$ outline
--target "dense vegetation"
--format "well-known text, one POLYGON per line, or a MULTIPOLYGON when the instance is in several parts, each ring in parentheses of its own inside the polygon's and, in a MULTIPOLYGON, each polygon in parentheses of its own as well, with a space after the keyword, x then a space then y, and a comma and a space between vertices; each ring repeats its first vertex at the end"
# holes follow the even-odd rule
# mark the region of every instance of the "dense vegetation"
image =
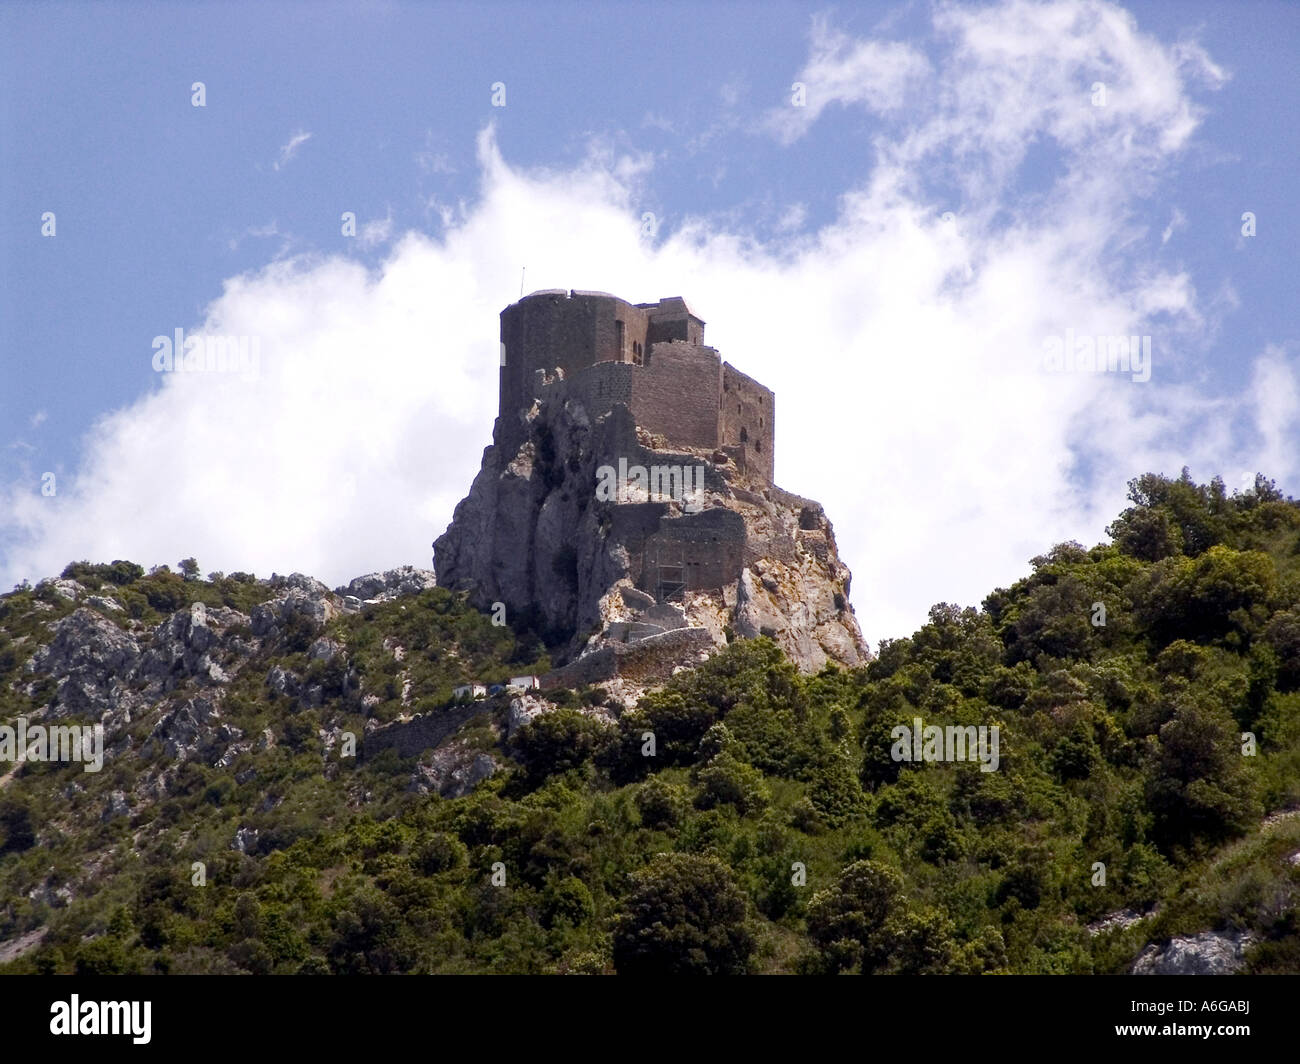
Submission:
MULTIPOLYGON (((355 689, 331 673, 319 707, 269 699, 261 679, 276 661, 305 672, 307 632, 240 676, 229 696, 230 717, 248 732, 270 726, 282 740, 223 769, 186 761, 165 794, 127 820, 74 815, 95 794, 130 788, 141 765, 119 757, 96 779, 66 767, 32 766, 0 795, 0 941, 47 925, 44 943, 0 971, 376 973, 415 972, 657 972, 1076 973, 1125 971, 1144 942, 1211 929, 1251 930, 1248 971, 1300 971, 1300 869, 1286 860, 1300 849, 1300 816, 1261 826, 1264 814, 1300 805, 1300 507, 1262 478, 1242 494, 1183 478, 1142 477, 1130 484, 1131 505, 1109 529, 1112 545, 1061 544, 1032 562, 1033 573, 973 609, 939 604, 913 637, 884 642, 870 667, 801 677, 769 639, 738 642, 644 698, 613 725, 591 710, 601 691, 574 692, 503 744, 482 717, 468 737, 510 764, 462 799, 411 793, 412 759, 321 756, 319 729, 395 718, 400 707, 384 639, 399 637, 413 663, 420 709, 439 713, 453 683, 473 672, 504 676, 544 652, 532 637, 497 628, 441 590, 330 623, 363 679, 355 689), (1000 726, 1000 765, 896 762, 890 730, 917 717, 936 724, 1000 726), (1122 908, 1148 917, 1128 928, 1090 935, 1087 924, 1122 908), (94 885, 63 905, 57 891, 91 862, 94 885), (237 827, 258 829, 248 853, 229 847, 237 827), (206 864, 206 886, 191 884, 194 861, 206 864), (382 703, 363 708, 359 691, 378 692, 382 703)), ((263 584, 126 571, 79 574, 122 586, 140 617, 160 616, 198 595, 247 607, 263 584)), ((32 590, 0 599, 0 717, 26 704, 11 686, 26 656, 13 639, 40 633, 67 605, 32 614, 32 590)))

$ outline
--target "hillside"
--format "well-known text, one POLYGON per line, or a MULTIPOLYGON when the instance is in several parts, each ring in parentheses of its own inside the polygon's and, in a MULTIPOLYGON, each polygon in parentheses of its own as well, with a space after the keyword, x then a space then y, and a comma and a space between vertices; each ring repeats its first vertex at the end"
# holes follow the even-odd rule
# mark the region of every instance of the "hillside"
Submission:
POLYGON ((0 597, 0 725, 103 724, 103 771, 75 763, 0 764, 0 973, 162 973, 641 972, 1118 973, 1134 969, 1299 972, 1300 782, 1300 507, 1262 478, 1245 494, 1189 480, 1139 477, 1106 545, 1059 544, 1032 562, 1032 574, 970 609, 940 603, 913 636, 885 642, 868 666, 802 675, 771 639, 736 640, 699 667, 645 692, 624 684, 454 702, 453 685, 547 671, 550 650, 534 632, 502 627, 417 569, 363 578, 335 592, 304 576, 274 578, 143 569, 126 562, 70 565, 61 578, 0 597), (969 761, 895 761, 895 727, 928 724, 1000 728, 996 771, 969 761))

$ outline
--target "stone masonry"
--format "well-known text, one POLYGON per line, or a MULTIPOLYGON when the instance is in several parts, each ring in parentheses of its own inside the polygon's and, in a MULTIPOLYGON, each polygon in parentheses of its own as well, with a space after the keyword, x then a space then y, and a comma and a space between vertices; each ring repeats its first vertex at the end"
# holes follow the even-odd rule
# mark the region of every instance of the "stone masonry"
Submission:
POLYGON ((515 618, 523 614, 560 649, 561 670, 547 684, 595 681, 606 675, 658 680, 730 639, 768 635, 805 671, 831 662, 853 667, 869 657, 848 599, 850 573, 838 559, 832 527, 820 505, 774 486, 774 394, 703 345, 704 323, 679 296, 636 305, 604 293, 550 290, 529 295, 501 311, 500 412, 478 476, 434 548, 438 584, 467 592, 480 609, 501 601, 515 618), (646 472, 645 482, 613 496, 599 489, 612 469, 646 472), (656 489, 682 481, 699 489, 690 496, 656 489))

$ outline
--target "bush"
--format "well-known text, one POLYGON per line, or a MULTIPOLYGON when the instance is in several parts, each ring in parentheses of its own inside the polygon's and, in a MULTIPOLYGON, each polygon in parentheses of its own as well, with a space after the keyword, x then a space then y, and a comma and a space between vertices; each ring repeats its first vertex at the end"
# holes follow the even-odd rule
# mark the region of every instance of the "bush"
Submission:
POLYGON ((570 876, 548 883, 543 893, 542 906, 542 922, 547 929, 559 926, 580 927, 595 915, 595 905, 590 891, 582 880, 570 876))
POLYGON ((821 949, 825 970, 832 972, 848 969, 870 973, 885 963, 895 946, 886 933, 887 924, 903 907, 902 875, 895 869, 875 861, 857 861, 843 869, 833 887, 817 892, 809 903, 807 921, 809 935, 821 949))
POLYGON ((435 875, 461 871, 468 866, 468 849, 456 836, 442 832, 438 832, 431 835, 418 844, 412 862, 416 870, 426 875, 435 875))
MULTIPOLYGON (((35 845, 36 835, 28 805, 15 797, 0 796, 0 855, 23 852, 35 845)), ((5 762, 0 762, 0 769, 4 766, 5 762)))
POLYGON ((655 774, 637 789, 634 801, 643 823, 646 827, 658 829, 673 829, 680 823, 687 806, 687 796, 685 788, 667 782, 655 774))
POLYGON ((510 743, 512 751, 524 766, 531 784, 537 785, 549 776, 578 768, 590 761, 600 747, 611 738, 608 729, 592 717, 577 710, 562 709, 541 714, 516 732, 510 743))
POLYGON ((614 933, 613 960, 619 975, 681 975, 744 974, 755 945, 748 927, 746 900, 723 863, 712 856, 674 853, 657 855, 648 867, 633 876, 633 888, 625 902, 614 933))
POLYGON ((770 795, 762 773, 752 766, 740 761, 726 751, 712 759, 698 774, 700 790, 695 803, 698 808, 709 809, 725 804, 733 806, 741 816, 762 810, 770 802, 770 795))

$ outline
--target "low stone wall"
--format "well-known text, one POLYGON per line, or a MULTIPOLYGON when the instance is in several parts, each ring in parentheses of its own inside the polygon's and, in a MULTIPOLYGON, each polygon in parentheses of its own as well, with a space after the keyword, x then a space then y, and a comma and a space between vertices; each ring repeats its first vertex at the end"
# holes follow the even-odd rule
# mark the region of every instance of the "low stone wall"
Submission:
POLYGON ((491 712, 495 705, 495 700, 480 700, 457 705, 417 716, 409 721, 393 723, 376 730, 365 737, 362 750, 363 757, 373 756, 388 748, 395 748, 400 757, 415 757, 427 749, 436 747, 455 733, 470 720, 477 716, 491 712))
POLYGON ((716 645, 706 628, 681 628, 634 642, 608 645, 542 677, 541 689, 574 688, 620 677, 643 683, 660 683, 670 679, 674 666, 697 664, 700 652, 713 649, 716 645))

